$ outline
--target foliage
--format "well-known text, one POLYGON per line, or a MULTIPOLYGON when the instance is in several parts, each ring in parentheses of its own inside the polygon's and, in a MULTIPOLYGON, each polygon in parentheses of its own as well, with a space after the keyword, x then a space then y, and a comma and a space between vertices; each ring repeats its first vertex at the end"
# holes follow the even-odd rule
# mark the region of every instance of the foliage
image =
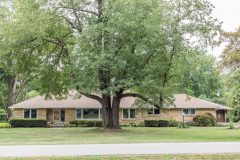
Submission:
POLYGON ((190 128, 190 126, 186 123, 180 122, 179 124, 178 122, 177 128, 190 128))
POLYGON ((169 126, 169 121, 167 120, 159 120, 158 123, 158 127, 169 127, 170 125, 169 126))
POLYGON ((126 122, 121 124, 122 127, 144 127, 144 123, 142 122, 137 122, 134 121, 130 122, 126 122))
POLYGON ((194 122, 193 122, 188 121, 184 123, 188 126, 198 126, 198 124, 194 122))
POLYGON ((175 121, 177 120, 171 119, 169 120, 145 120, 144 122, 144 126, 147 127, 175 127, 177 126, 179 122, 175 121))
POLYGON ((7 115, 5 110, 4 109, 0 109, 0 122, 8 120, 7 119, 7 115))
POLYGON ((240 28, 234 32, 224 32, 222 35, 223 41, 228 43, 224 50, 224 51, 221 56, 222 59, 221 64, 222 68, 225 69, 227 79, 225 84, 227 87, 227 105, 232 108, 234 109, 230 111, 230 115, 231 119, 229 120, 236 122, 240 120, 240 54, 239 50, 240 40, 240 28))
POLYGON ((199 126, 205 126, 207 127, 216 126, 216 118, 210 113, 203 113, 205 114, 200 114, 195 116, 193 119, 194 122, 199 126))
POLYGON ((228 78, 227 84, 228 88, 227 97, 228 100, 227 103, 229 107, 233 108, 234 109, 230 111, 230 113, 232 121, 236 122, 240 120, 240 70, 235 70, 237 71, 232 72, 228 78))
POLYGON ((233 121, 230 121, 228 125, 229 130, 230 129, 234 129, 235 128, 234 125, 233 121))
POLYGON ((170 119, 169 122, 169 127, 174 127, 178 126, 179 122, 178 121, 174 119, 170 119))
POLYGON ((178 92, 181 92, 186 93, 195 97, 199 97, 199 98, 211 101, 220 102, 220 104, 224 104, 225 102, 220 101, 223 96, 223 87, 222 78, 220 74, 220 72, 216 65, 216 60, 213 55, 209 55, 202 51, 193 51, 193 56, 188 56, 185 63, 189 64, 188 65, 182 66, 181 69, 185 70, 185 73, 183 73, 181 79, 178 92))
POLYGON ((12 127, 47 127, 47 120, 45 119, 10 119, 9 122, 10 123, 12 127))
POLYGON ((98 120, 77 120, 73 121, 70 121, 69 123, 70 127, 101 127, 102 125, 102 121, 98 120))
POLYGON ((11 128, 11 127, 10 123, 0 123, 0 128, 11 128))
POLYGON ((238 69, 240 68, 240 54, 239 47, 238 47, 240 44, 240 28, 234 32, 224 32, 222 33, 222 37, 224 42, 228 42, 228 44, 225 48, 223 54, 221 55, 222 61, 222 67, 227 68, 229 68, 233 70, 238 69))
POLYGON ((65 37, 70 31, 64 26, 61 18, 55 14, 55 12, 49 10, 45 10, 43 6, 47 4, 45 0, 14 0, 7 3, 1 3, 0 10, 1 14, 0 29, 0 52, 1 56, 0 61, 0 72, 1 90, 4 96, 0 97, 2 105, 5 108, 26 99, 26 95, 29 91, 40 88, 42 83, 36 83, 40 78, 41 73, 46 73, 45 69, 50 70, 50 66, 60 68, 54 64, 59 63, 64 56, 65 50, 62 44, 65 37), (57 57, 53 57, 54 54, 57 57))
POLYGON ((144 126, 147 127, 158 127, 159 121, 157 120, 144 120, 144 126))
POLYGON ((239 122, 240 120, 240 112, 239 108, 234 108, 228 111, 228 116, 226 117, 228 117, 230 121, 235 122, 239 122))

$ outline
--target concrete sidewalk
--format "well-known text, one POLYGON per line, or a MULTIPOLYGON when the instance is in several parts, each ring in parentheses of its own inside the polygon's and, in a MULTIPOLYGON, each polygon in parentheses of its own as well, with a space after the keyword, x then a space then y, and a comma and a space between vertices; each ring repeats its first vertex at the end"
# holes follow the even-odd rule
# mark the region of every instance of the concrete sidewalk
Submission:
POLYGON ((240 142, 204 142, 202 143, 142 143, 136 144, 138 143, 132 144, 100 144, 78 145, 37 145, 15 146, 0 146, 0 157, 16 157, 49 156, 73 156, 96 155, 129 155, 133 154, 137 155, 146 154, 175 154, 194 153, 198 154, 215 153, 240 153, 240 142))

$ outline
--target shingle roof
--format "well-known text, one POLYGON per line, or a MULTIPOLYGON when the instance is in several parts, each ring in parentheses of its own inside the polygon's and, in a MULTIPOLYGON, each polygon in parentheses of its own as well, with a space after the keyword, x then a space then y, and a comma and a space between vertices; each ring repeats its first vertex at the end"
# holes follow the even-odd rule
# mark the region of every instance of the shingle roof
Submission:
MULTIPOLYGON (((61 100, 53 98, 51 99, 45 99, 45 97, 43 96, 38 96, 24 101, 13 105, 8 108, 100 108, 102 107, 100 103, 97 101, 87 97, 83 96, 79 97, 81 98, 77 98, 73 95, 70 95, 66 98, 68 99, 63 99, 61 100)), ((122 99, 120 104, 120 108, 129 108, 134 104, 135 98, 129 97, 127 97, 122 99)))
MULTIPOLYGON (((186 94, 175 94, 174 97, 175 99, 174 103, 176 108, 209 108, 218 109, 216 110, 221 109, 231 109, 225 106, 208 101, 198 98, 193 97, 186 94)), ((173 107, 172 105, 171 107, 173 107)))
MULTIPOLYGON (((102 108, 101 104, 97 101, 87 97, 83 96, 80 97, 82 98, 76 98, 75 99, 73 95, 68 95, 67 99, 59 100, 54 98, 52 99, 45 99, 44 96, 38 96, 11 106, 8 108, 102 108)), ((214 103, 204 100, 197 98, 184 94, 175 94, 174 97, 175 97, 175 101, 174 102, 175 106, 170 106, 170 108, 176 107, 177 108, 203 108, 224 109, 229 109, 228 107, 214 103)), ((136 98, 131 97, 127 97, 122 99, 120 104, 120 108, 130 108, 135 107, 134 103, 136 99, 136 98)))

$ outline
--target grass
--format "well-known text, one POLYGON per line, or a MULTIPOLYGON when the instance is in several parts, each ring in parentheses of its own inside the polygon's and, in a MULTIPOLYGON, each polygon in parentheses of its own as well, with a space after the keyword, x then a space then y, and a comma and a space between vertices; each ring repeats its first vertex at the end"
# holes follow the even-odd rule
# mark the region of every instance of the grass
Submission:
MULTIPOLYGON (((96 156, 76 157, 42 157, 22 158, 4 158, 4 160, 124 160, 128 159, 126 160, 240 160, 240 155, 238 154, 212 154, 208 155, 206 154, 202 155, 194 154, 186 154, 182 155, 152 155, 136 156, 130 155, 132 156, 96 156)), ((0 158, 0 160, 3 160, 3 159, 0 158)))
POLYGON ((115 132, 104 131, 100 129, 92 128, 20 128, 0 129, 0 145, 21 145, 44 144, 91 144, 124 143, 145 143, 168 142, 218 142, 230 141, 228 142, 240 141, 240 130, 236 129, 231 130, 224 127, 193 127, 188 129, 168 128, 123 128, 122 130, 115 132))

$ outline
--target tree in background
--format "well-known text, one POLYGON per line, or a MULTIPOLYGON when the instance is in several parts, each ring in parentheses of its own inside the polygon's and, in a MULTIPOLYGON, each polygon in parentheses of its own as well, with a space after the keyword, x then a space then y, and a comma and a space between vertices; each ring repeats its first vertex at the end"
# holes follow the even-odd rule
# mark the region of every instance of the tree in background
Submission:
POLYGON ((29 85, 35 78, 39 78, 40 72, 46 72, 47 66, 53 65, 51 66, 58 67, 54 64, 58 64, 61 58, 53 57, 52 55, 62 54, 58 57, 64 57, 65 49, 61 43, 65 36, 72 32, 63 27, 61 19, 56 16, 53 12, 47 11, 43 11, 41 7, 44 3, 44 1, 21 0, 14 0, 12 1, 7 1, 1 5, 1 12, 0 37, 1 35, 0 44, 0 73, 1 87, 4 88, 4 96, 2 97, 2 105, 6 108, 25 98, 25 94, 38 86, 29 85))
POLYGON ((223 33, 223 40, 227 42, 228 42, 228 44, 224 50, 224 51, 221 57, 222 59, 222 66, 225 70, 226 73, 227 71, 227 79, 226 84, 227 88, 227 92, 228 106, 234 108, 232 112, 232 120, 235 121, 239 121, 240 119, 240 28, 235 32, 227 32, 223 33))
POLYGON ((214 56, 206 54, 206 52, 197 50, 191 52, 194 52, 186 58, 186 64, 188 65, 183 65, 182 67, 183 73, 181 77, 178 77, 181 79, 178 92, 188 93, 187 94, 214 102, 222 104, 225 104, 223 96, 224 96, 222 77, 220 74, 220 70, 218 68, 216 64, 216 60, 214 56))

